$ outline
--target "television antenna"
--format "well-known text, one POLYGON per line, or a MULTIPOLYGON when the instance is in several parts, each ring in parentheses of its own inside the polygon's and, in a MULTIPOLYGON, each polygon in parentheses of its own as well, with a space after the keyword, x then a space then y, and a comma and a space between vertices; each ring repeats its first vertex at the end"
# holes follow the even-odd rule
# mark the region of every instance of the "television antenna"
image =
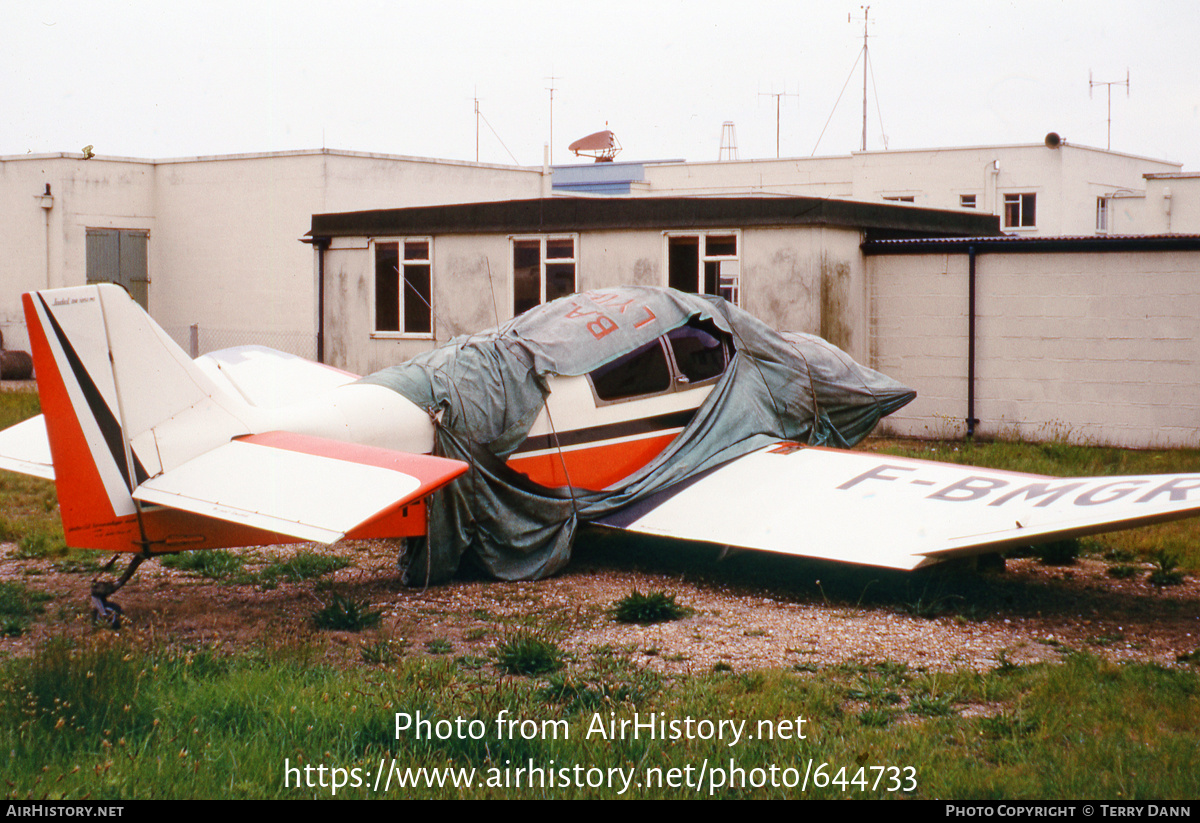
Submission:
MULTIPOLYGON (((887 150, 888 137, 883 131, 882 117, 877 90, 874 86, 874 74, 870 67, 869 50, 869 6, 863 6, 863 45, 846 81, 836 101, 829 117, 811 154, 815 155, 817 148, 858 65, 860 59, 863 64, 863 94, 861 150, 866 152, 867 140, 868 102, 868 75, 874 89, 884 150, 887 150)), ((853 17, 851 13, 848 17, 848 22, 853 22, 853 17)))
POLYGON ((799 97, 799 94, 793 93, 787 93, 786 91, 778 93, 759 93, 760 97, 765 96, 774 97, 776 102, 776 125, 777 159, 781 157, 780 150, 780 106, 781 98, 785 96, 799 97))
POLYGON ((553 165, 553 106, 554 94, 557 89, 553 81, 563 78, 552 75, 545 78, 550 81, 551 85, 546 87, 549 92, 549 121, 549 163, 553 165))
POLYGON ((1093 81, 1091 69, 1089 72, 1089 98, 1092 98, 1092 88, 1096 86, 1107 86, 1108 96, 1107 137, 1106 149, 1111 151, 1111 92, 1114 85, 1119 86, 1124 85, 1126 88, 1128 99, 1130 91, 1130 76, 1128 68, 1125 81, 1109 81, 1105 82, 1097 81, 1093 81))

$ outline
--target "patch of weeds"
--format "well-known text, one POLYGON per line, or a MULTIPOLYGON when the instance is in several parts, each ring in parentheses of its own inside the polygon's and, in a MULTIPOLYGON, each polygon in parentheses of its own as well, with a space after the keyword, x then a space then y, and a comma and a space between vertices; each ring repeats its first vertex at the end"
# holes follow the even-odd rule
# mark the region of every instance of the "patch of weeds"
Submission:
POLYGON ((615 620, 622 623, 645 625, 678 620, 693 614, 695 610, 677 603, 674 595, 661 590, 644 595, 635 588, 631 593, 613 604, 609 611, 615 620))
POLYGON ((76 574, 93 574, 101 570, 102 564, 97 558, 97 553, 85 551, 69 551, 66 557, 54 563, 55 570, 63 573, 76 574))
POLYGON ((497 663, 501 670, 511 674, 528 675, 543 674, 559 670, 564 664, 564 653, 555 641, 543 632, 530 629, 516 629, 505 636, 495 647, 497 663))
POLYGON ((855 700, 864 700, 874 704, 896 704, 902 701, 902 697, 898 692, 891 689, 889 684, 885 678, 873 676, 861 676, 858 687, 848 688, 845 693, 848 698, 855 700))
POLYGON ((1034 732, 1038 727, 1037 722, 1025 718, 1019 713, 1002 712, 991 717, 985 717, 980 720, 980 729, 985 735, 995 738, 1003 738, 1024 737, 1034 732))
POLYGON ((1119 548, 1111 548, 1102 553, 1102 559, 1116 563, 1126 563, 1137 558, 1135 553, 1125 549, 1119 548))
POLYGON ((938 595, 930 594, 926 588, 916 599, 903 603, 901 608, 906 613, 912 616, 927 619, 933 619, 947 614, 952 611, 952 601, 964 599, 956 595, 938 595))
POLYGON ((160 563, 169 568, 196 573, 204 577, 217 580, 229 577, 242 571, 244 562, 240 556, 226 550, 198 550, 160 556, 160 563))
POLYGON ((725 661, 717 661, 713 666, 713 671, 719 673, 733 672, 733 666, 729 663, 725 661))
POLYGON ((819 666, 809 663, 797 663, 792 666, 793 671, 804 673, 818 673, 820 670, 819 666))
POLYGON ((997 662, 996 672, 1002 675, 1011 674, 1021 670, 1023 666, 1014 662, 1010 659, 1011 649, 1003 648, 994 653, 994 658, 997 662))
POLYGON ((1042 645, 1048 646, 1060 655, 1069 655, 1075 653, 1075 650, 1055 638, 1040 638, 1036 641, 1042 645))
POLYGON ((947 716, 955 713, 954 706, 954 694, 943 694, 935 696, 921 696, 913 698, 910 703, 908 709, 910 713, 927 717, 947 716))
POLYGON ((27 631, 29 624, 34 617, 44 612, 44 603, 53 599, 52 595, 32 590, 19 583, 5 581, 0 583, 0 634, 9 637, 21 636, 27 631))
POLYGON ((769 632, 766 629, 757 628, 753 629, 744 630, 742 634, 746 637, 762 637, 769 636, 769 632))
POLYGON ((17 541, 17 548, 13 555, 18 559, 42 559, 62 556, 68 551, 62 536, 49 533, 39 530, 22 535, 17 541))
POLYGON ((382 618, 382 612, 371 609, 368 602, 352 599, 335 592, 327 605, 312 614, 313 624, 319 629, 355 632, 378 625, 382 618))
POLYGON ((476 619, 483 621, 495 621, 497 618, 489 610, 481 608, 472 609, 471 616, 476 619))
POLYGON ((1184 653, 1176 656, 1176 661, 1182 663, 1187 663, 1200 665, 1200 648, 1199 648, 1189 653, 1184 653))
POLYGON ((461 669, 475 671, 482 669, 488 662, 486 657, 475 655, 462 655, 454 658, 454 663, 461 669))
POLYGON ((486 637, 491 633, 491 629, 484 627, 476 627, 466 631, 463 636, 466 641, 471 642, 484 639, 486 637))
POLYGON ((389 664, 402 655, 406 644, 402 641, 382 638, 373 642, 364 642, 360 648, 360 655, 363 662, 374 665, 381 664, 389 664))
POLYGON ((1119 632, 1111 635, 1101 635, 1089 638, 1085 641, 1089 645, 1103 647, 1125 640, 1125 635, 1119 632))
POLYGON ((1080 541, 1074 537, 1038 545, 1035 550, 1041 564, 1051 566, 1063 566, 1074 565, 1081 551, 1080 541))
POLYGON ((1106 574, 1111 577, 1118 579, 1127 579, 1135 577, 1138 574, 1139 570, 1136 566, 1124 564, 1118 564, 1107 567, 1106 574))
POLYGON ((1182 584, 1184 580, 1183 572, 1177 570, 1179 559, 1174 553, 1164 549, 1161 549, 1155 553, 1154 561, 1156 568, 1150 572, 1147 579, 1155 586, 1162 587, 1182 584))
POLYGON ((272 562, 257 573, 257 582, 265 588, 274 588, 281 580, 294 583, 316 578, 337 571, 351 564, 347 558, 319 554, 308 551, 298 551, 291 558, 272 562))
POLYGON ((858 718, 860 725, 876 728, 883 728, 889 725, 899 713, 895 710, 882 707, 872 706, 865 709, 859 713, 858 718))
POLYGON ((428 640, 425 644, 425 648, 429 653, 438 655, 447 654, 453 651, 453 645, 450 640, 443 638, 435 638, 428 640))

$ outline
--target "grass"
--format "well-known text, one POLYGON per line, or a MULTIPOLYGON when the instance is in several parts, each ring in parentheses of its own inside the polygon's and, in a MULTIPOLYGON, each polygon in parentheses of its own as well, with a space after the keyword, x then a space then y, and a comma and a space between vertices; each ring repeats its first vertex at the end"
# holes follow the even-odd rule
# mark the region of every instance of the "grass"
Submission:
POLYGON ((379 625, 383 612, 371 609, 367 601, 354 599, 334 591, 328 603, 313 613, 312 622, 317 629, 356 632, 379 625))
POLYGON ((611 615, 617 622, 646 625, 677 620, 692 614, 692 609, 677 603, 674 595, 661 590, 643 594, 635 588, 627 595, 613 604, 610 610, 611 615))
POLYGON ((582 764, 586 768, 637 770, 625 798, 824 798, 1191 799, 1200 791, 1200 671, 1145 665, 1120 665, 1074 653, 1059 664, 1026 666, 1010 671, 921 673, 887 661, 820 668, 815 674, 780 670, 664 678, 640 668, 623 652, 600 649, 564 665, 545 680, 497 677, 485 661, 407 656, 381 666, 337 667, 320 662, 320 650, 299 643, 230 656, 215 647, 166 647, 104 633, 82 639, 44 642, 31 657, 0 661, 0 751, 5 751, 5 792, 13 799, 294 798, 334 796, 329 770, 325 787, 299 788, 284 767, 307 763, 374 772, 382 759, 402 769, 476 769, 471 786, 378 787, 343 779, 337 797, 564 798, 616 797, 618 790, 565 780, 552 786, 515 786, 516 765, 582 764), (744 722, 741 740, 695 735, 666 739, 611 731, 639 719, 744 722), (830 779, 801 789, 729 781, 729 759, 747 772, 828 763, 830 779), (906 787, 853 783, 859 768, 912 767, 913 781, 906 787), (474 733, 419 734, 412 723, 418 715, 429 721, 477 721, 474 733), (664 779, 706 761, 713 780, 697 788, 664 779))
POLYGON ((565 655, 556 642, 544 632, 536 629, 514 629, 496 644, 495 651, 498 667, 506 673, 531 676, 555 671, 563 667, 565 660, 565 655))
POLYGON ((211 579, 224 579, 242 572, 244 565, 243 557, 226 550, 201 550, 161 556, 158 561, 164 566, 184 571, 189 571, 211 579))
POLYGON ((54 598, 50 595, 31 590, 18 582, 0 581, 0 635, 12 637, 24 634, 28 629, 30 622, 37 616, 44 612, 44 604, 54 598))

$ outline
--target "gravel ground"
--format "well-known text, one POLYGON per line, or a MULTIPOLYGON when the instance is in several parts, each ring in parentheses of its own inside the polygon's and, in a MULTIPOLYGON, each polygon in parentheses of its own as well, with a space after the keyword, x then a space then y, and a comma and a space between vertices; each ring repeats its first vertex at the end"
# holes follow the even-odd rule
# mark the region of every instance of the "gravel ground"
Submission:
MULTIPOLYGON (((517 583, 465 580, 421 590, 400 586, 393 547, 383 542, 356 542, 325 549, 349 558, 352 565, 317 582, 283 583, 272 589, 218 582, 148 562, 116 599, 126 609, 125 631, 186 644, 215 643, 235 649, 307 638, 324 644, 332 660, 357 661, 360 644, 382 637, 404 642, 408 654, 486 655, 499 638, 521 625, 554 634, 563 647, 581 658, 600 646, 631 655, 648 667, 667 673, 699 673, 724 665, 738 671, 775 666, 817 667, 849 661, 893 660, 929 670, 994 668, 1002 658, 1015 663, 1058 659, 1069 650, 1086 650, 1113 659, 1177 665, 1176 658, 1200 649, 1200 584, 1190 577, 1183 585, 1157 589, 1143 580, 1116 580, 1106 575, 1106 562, 1087 558, 1070 567, 1045 567, 1030 559, 1010 560, 1002 573, 959 568, 928 575, 897 575, 748 554, 717 562, 711 547, 680 546, 597 532, 584 535, 566 572, 549 580, 517 583), (612 603, 633 591, 667 591, 693 612, 683 620, 648 626, 622 625, 608 615, 612 603), (367 602, 384 614, 380 628, 359 634, 315 630, 310 615, 330 598, 330 589, 367 602)), ((67 572, 50 560, 17 560, 13 544, 0 544, 0 576, 56 596, 25 636, 0 638, 0 653, 24 654, 48 634, 92 632, 86 596, 92 574, 67 572)), ((242 550, 252 564, 292 555, 294 546, 242 550)))

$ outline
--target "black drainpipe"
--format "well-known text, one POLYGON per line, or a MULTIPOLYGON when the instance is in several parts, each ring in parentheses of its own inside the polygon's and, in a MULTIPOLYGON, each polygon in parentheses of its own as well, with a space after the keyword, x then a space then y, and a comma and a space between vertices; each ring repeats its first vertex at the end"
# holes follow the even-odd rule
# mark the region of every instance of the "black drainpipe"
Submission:
POLYGON ((314 245, 317 249, 318 259, 318 279, 317 288, 318 310, 318 322, 316 340, 316 360, 320 363, 324 363, 324 263, 325 252, 329 245, 329 239, 314 239, 314 245))
POLYGON ((968 372, 966 432, 968 438, 973 437, 978 420, 975 416, 975 373, 976 351, 976 248, 973 244, 968 246, 969 280, 968 311, 969 315, 968 342, 968 372))

